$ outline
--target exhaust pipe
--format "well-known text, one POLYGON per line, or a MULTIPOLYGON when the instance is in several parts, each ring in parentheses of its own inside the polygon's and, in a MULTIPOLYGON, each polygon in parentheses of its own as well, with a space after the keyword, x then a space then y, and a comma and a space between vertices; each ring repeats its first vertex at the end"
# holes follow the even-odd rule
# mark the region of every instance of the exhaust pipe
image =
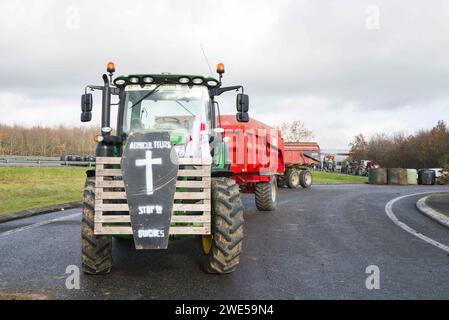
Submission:
MULTIPOLYGON (((110 124, 111 102, 111 91, 110 82, 108 77, 105 73, 103 76, 104 85, 102 99, 102 123, 101 121, 102 128, 110 128, 110 124)), ((106 136, 110 134, 110 132, 107 133, 102 130, 103 137, 104 136, 106 136)))

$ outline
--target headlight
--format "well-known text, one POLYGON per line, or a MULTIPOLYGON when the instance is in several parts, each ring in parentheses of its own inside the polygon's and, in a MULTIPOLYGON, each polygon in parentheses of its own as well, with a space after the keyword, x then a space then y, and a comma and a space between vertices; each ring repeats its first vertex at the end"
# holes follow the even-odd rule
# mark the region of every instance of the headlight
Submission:
POLYGON ((204 83, 204 80, 201 78, 196 78, 192 80, 193 84, 198 85, 200 85, 204 83))
POLYGON ((129 77, 129 82, 133 84, 138 84, 140 81, 141 80, 137 77, 131 77, 130 79, 129 77))
POLYGON ((144 79, 143 77, 143 82, 146 84, 150 84, 154 82, 154 78, 150 77, 145 77, 144 79))
POLYGON ((124 79, 116 79, 114 82, 116 86, 123 86, 126 82, 126 80, 124 79))
POLYGON ((190 78, 186 77, 183 77, 179 79, 179 83, 182 84, 188 84, 190 82, 190 78))
POLYGON ((209 80, 207 83, 207 85, 211 87, 215 87, 219 85, 219 82, 215 80, 209 80))

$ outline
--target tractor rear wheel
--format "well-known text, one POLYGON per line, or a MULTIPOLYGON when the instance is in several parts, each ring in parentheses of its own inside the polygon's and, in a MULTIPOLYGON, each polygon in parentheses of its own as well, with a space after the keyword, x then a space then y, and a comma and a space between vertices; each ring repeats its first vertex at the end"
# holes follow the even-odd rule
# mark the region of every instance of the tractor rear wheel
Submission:
POLYGON ((276 208, 278 187, 277 186, 277 180, 275 176, 273 176, 270 182, 257 183, 255 186, 255 196, 256 206, 259 211, 274 211, 276 208))
POLYGON ((313 183, 313 179, 312 174, 309 170, 304 170, 300 172, 300 183, 303 188, 307 188, 306 189, 311 187, 313 183))
POLYGON ((297 170, 292 169, 288 169, 286 173, 286 176, 287 186, 292 189, 298 188, 298 187, 300 183, 300 176, 297 170))
POLYGON ((84 273, 93 275, 109 273, 112 267, 112 236, 96 236, 94 233, 95 195, 95 178, 87 178, 84 191, 82 222, 81 244, 82 248, 82 267, 84 273))
POLYGON ((225 178, 212 178, 212 235, 202 237, 202 246, 205 260, 204 265, 206 272, 217 274, 226 274, 234 272, 239 264, 244 235, 244 226, 243 208, 240 196, 239 186, 231 179, 225 178))

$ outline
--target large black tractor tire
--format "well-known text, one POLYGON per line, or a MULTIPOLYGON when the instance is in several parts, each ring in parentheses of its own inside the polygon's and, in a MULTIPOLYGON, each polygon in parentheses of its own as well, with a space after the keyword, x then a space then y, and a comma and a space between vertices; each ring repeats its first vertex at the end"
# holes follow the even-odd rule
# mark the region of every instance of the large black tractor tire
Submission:
POLYGON ((311 187, 313 183, 313 179, 312 174, 309 170, 304 170, 300 172, 300 184, 303 188, 307 189, 311 187))
POLYGON ((94 235, 95 191, 95 177, 91 178, 87 178, 84 191, 82 222, 81 242, 82 252, 82 264, 83 272, 91 275, 106 274, 110 272, 112 267, 112 236, 98 236, 94 235))
POLYGON ((277 195, 278 189, 277 184, 277 180, 275 176, 273 176, 270 182, 257 183, 255 187, 255 196, 256 206, 259 211, 275 211, 277 204, 277 195))
POLYGON ((300 183, 300 176, 298 171, 293 169, 288 169, 286 172, 286 180, 287 186, 291 189, 297 189, 300 183))
POLYGON ((228 274, 234 272, 237 268, 239 264, 241 255, 244 235, 244 225, 243 208, 240 196, 239 186, 231 179, 227 178, 212 178, 212 236, 202 236, 202 244, 204 256, 204 267, 206 272, 214 274, 228 274))

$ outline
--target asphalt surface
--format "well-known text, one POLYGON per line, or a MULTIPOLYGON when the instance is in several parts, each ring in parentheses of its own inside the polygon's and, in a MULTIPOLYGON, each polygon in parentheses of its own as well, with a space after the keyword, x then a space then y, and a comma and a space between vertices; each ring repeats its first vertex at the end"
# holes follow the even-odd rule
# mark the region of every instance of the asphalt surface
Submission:
MULTIPOLYGON (((0 297, 56 299, 449 299, 449 257, 447 252, 403 230, 386 215, 385 206, 391 200, 400 196, 433 191, 448 191, 447 187, 431 186, 395 186, 341 185, 337 186, 315 186, 309 190, 294 190, 282 189, 279 195, 279 209, 274 212, 257 212, 252 195, 243 196, 246 222, 244 252, 241 258, 241 266, 233 275, 221 276, 204 274, 199 266, 200 247, 198 239, 190 238, 172 242, 168 251, 135 251, 130 242, 114 240, 114 270, 107 276, 81 276, 80 290, 67 290, 65 269, 70 265, 80 266, 80 210, 76 209, 0 224, 0 297), (368 276, 365 272, 369 265, 378 265, 380 272, 380 290, 368 290, 364 284, 368 276)), ((415 195, 396 202, 391 209, 401 222, 432 239, 449 247, 449 230, 420 213, 415 207, 415 202, 424 195, 415 195)))

